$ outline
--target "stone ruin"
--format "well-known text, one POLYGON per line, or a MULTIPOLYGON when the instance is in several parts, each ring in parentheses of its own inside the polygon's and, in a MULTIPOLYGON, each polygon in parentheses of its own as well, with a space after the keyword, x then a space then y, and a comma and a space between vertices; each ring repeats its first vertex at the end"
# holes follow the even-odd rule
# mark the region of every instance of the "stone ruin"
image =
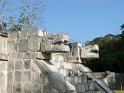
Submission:
POLYGON ((100 80, 93 75, 91 70, 83 64, 83 60, 86 59, 90 59, 99 58, 99 49, 98 45, 86 45, 76 42, 72 43, 68 43, 69 38, 67 34, 63 33, 57 34, 53 34, 36 29, 26 29, 28 30, 11 32, 5 33, 7 32, 1 32, 0 35, 0 93, 115 93, 101 80, 100 80))

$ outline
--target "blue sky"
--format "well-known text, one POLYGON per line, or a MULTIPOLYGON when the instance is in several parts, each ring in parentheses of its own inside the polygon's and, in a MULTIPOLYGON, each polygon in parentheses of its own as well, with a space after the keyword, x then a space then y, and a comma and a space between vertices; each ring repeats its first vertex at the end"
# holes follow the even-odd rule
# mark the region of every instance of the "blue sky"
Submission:
POLYGON ((124 23, 124 10, 123 4, 124 6, 124 0, 44 0, 42 1, 46 4, 46 8, 44 14, 43 12, 43 17, 45 17, 45 21, 44 25, 48 30, 50 32, 56 33, 63 32, 68 33, 69 37, 70 35, 70 40, 74 41, 78 41, 85 42, 94 39, 94 38, 103 36, 110 33, 113 34, 117 34, 121 33, 120 29, 120 25, 124 23))

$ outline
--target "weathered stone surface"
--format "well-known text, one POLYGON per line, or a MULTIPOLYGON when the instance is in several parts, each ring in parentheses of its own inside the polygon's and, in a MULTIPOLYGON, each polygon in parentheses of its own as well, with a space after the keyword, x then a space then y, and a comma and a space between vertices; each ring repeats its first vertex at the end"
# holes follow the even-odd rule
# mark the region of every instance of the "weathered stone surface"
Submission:
POLYGON ((15 76, 15 82, 21 82, 22 80, 22 72, 20 71, 16 71, 14 72, 15 76))
POLYGON ((51 93, 52 92, 52 88, 51 90, 50 85, 44 84, 45 85, 41 85, 41 93, 51 93))
POLYGON ((22 87, 21 83, 14 83, 13 88, 13 93, 22 93, 22 87))
POLYGON ((5 37, 1 37, 0 35, 0 54, 7 54, 7 38, 5 37))
POLYGON ((10 55, 14 53, 15 53, 15 41, 8 41, 8 52, 10 55))
POLYGON ((53 45, 49 43, 44 43, 46 44, 42 43, 41 44, 41 51, 44 52, 49 52, 47 53, 51 52, 55 53, 53 52, 69 52, 70 50, 69 46, 65 45, 53 45))
POLYGON ((25 70, 29 70, 31 67, 31 60, 29 59, 24 59, 24 68, 25 70))
POLYGON ((7 93, 13 93, 12 90, 12 83, 8 83, 7 86, 7 93))
POLYGON ((33 84, 29 83, 24 83, 24 93, 32 93, 32 86, 31 85, 33 84))
POLYGON ((9 34, 9 38, 8 36, 9 40, 13 40, 17 39, 17 32, 15 31, 10 31, 9 34))
POLYGON ((16 60, 15 63, 15 70, 22 70, 22 60, 16 60))
POLYGON ((29 36, 28 39, 28 47, 30 51, 36 52, 40 50, 40 37, 38 36, 29 36))
POLYGON ((18 53, 17 54, 17 59, 23 59, 25 55, 23 54, 25 53, 20 52, 18 53))
POLYGON ((29 51, 24 53, 24 58, 28 59, 32 59, 33 57, 33 53, 29 51))
POLYGON ((80 43, 71 43, 67 44, 69 38, 67 34, 63 33, 57 34, 53 34, 43 31, 39 31, 39 29, 29 29, 25 30, 16 32, 11 32, 9 33, 9 37, 3 36, 0 32, 0 93, 6 93, 6 91, 9 93, 62 93, 83 93, 87 92, 92 93, 96 93, 92 90, 94 90, 93 84, 94 80, 96 83, 95 87, 96 85, 99 89, 104 88, 107 86, 103 86, 103 82, 100 82, 93 77, 92 71, 87 67, 86 67, 79 63, 79 62, 83 62, 83 59, 92 58, 98 58, 98 46, 96 45, 87 46, 83 45, 80 43), (98 84, 102 86, 99 88, 98 84), (58 91, 54 90, 57 89, 58 91), (8 56, 9 58, 6 57, 8 56))
POLYGON ((23 74, 23 82, 30 82, 31 80, 31 71, 24 71, 23 74))
POLYGON ((28 50, 28 44, 26 39, 21 39, 19 45, 19 51, 22 52, 27 52, 28 50))
MULTIPOLYGON (((25 83, 24 86, 24 93, 42 93, 41 91, 41 85, 39 84, 29 83, 25 83)), ((48 92, 43 92, 43 93, 47 93, 48 92)))
POLYGON ((4 37, 8 37, 8 32, 3 32, 1 33, 0 31, 0 36, 4 37))
MULTIPOLYGON (((32 89, 32 93, 41 93, 41 85, 39 84, 33 84, 32 89)), ((50 89, 49 88, 49 90, 50 90, 50 89)), ((45 92, 44 91, 44 93, 45 93, 45 92)))
POLYGON ((8 81, 7 79, 8 82, 13 82, 13 75, 14 77, 13 72, 8 71, 7 76, 8 81))
POLYGON ((0 93, 6 93, 7 91, 7 61, 0 61, 0 93))
POLYGON ((34 28, 30 28, 32 29, 28 29, 27 33, 28 31, 28 36, 41 36, 46 35, 44 34, 46 33, 41 30, 34 28))
POLYGON ((28 31, 26 30, 22 30, 20 34, 20 38, 23 39, 27 39, 28 35, 28 31))
POLYGON ((7 68, 7 61, 0 61, 0 71, 8 69, 7 68))
POLYGON ((8 61, 7 64, 8 69, 7 67, 8 71, 13 71, 14 69, 14 61, 8 61))
POLYGON ((36 51, 33 55, 33 58, 40 59, 41 60, 46 59, 50 59, 49 55, 51 55, 49 53, 37 52, 36 51))
POLYGON ((0 54, 0 60, 2 60, 7 61, 8 59, 8 55, 6 54, 0 54))
POLYGON ((21 38, 21 31, 17 31, 17 39, 20 40, 21 38))
POLYGON ((94 58, 99 58, 99 52, 98 54, 99 50, 99 49, 98 45, 87 45, 89 46, 85 46, 81 47, 81 58, 91 59, 94 58))

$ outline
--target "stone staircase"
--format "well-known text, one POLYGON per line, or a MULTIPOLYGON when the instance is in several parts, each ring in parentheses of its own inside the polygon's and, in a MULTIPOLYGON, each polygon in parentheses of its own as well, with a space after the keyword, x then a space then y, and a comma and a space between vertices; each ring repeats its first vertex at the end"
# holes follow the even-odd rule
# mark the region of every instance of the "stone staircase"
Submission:
POLYGON ((54 62, 54 64, 53 64, 60 72, 65 78, 67 80, 72 84, 75 86, 77 93, 102 93, 100 91, 96 90, 96 88, 94 86, 94 81, 93 83, 92 78, 89 78, 86 74, 81 72, 77 69, 76 68, 76 63, 61 62, 54 62))

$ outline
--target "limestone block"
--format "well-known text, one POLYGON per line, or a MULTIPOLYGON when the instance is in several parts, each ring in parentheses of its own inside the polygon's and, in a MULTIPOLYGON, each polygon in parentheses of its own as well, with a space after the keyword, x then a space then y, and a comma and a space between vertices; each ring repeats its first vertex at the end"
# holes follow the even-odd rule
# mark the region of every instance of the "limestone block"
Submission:
POLYGON ((70 71, 69 69, 69 75, 71 76, 75 76, 75 70, 71 69, 70 71))
POLYGON ((78 77, 75 76, 75 83, 78 84, 79 82, 78 77))
POLYGON ((44 31, 40 30, 41 29, 32 28, 30 29, 28 29, 28 36, 44 36, 44 31))
POLYGON ((11 40, 16 40, 17 38, 17 32, 15 31, 11 31, 10 30, 8 39, 11 40))
POLYGON ((31 77, 31 82, 36 83, 42 84, 47 83, 48 83, 48 79, 44 77, 45 76, 41 73, 43 72, 40 72, 37 66, 32 62, 31 72, 32 70, 31 74, 32 72, 31 77))
POLYGON ((65 61, 65 57, 60 53, 51 53, 51 60, 55 61, 56 62, 64 62, 65 61))
POLYGON ((83 44, 77 42, 72 44, 72 49, 71 49, 73 56, 78 57, 76 58, 80 58, 80 48, 82 45, 83 44))
POLYGON ((61 69, 59 70, 62 75, 63 75, 64 72, 63 69, 61 69))
POLYGON ((79 84, 83 83, 82 76, 78 76, 78 82, 79 84))
POLYGON ((82 76, 84 74, 79 70, 77 70, 78 76, 82 76))
POLYGON ((22 52, 27 52, 28 50, 28 44, 26 39, 21 39, 19 45, 19 51, 22 52))
POLYGON ((80 91, 85 92, 86 91, 85 86, 85 84, 81 84, 82 90, 80 91))
POLYGON ((14 61, 8 61, 7 64, 8 69, 7 67, 8 71, 13 71, 14 69, 14 61))
POLYGON ((29 70, 31 67, 31 60, 29 59, 24 59, 24 68, 25 70, 29 70))
POLYGON ((85 84, 75 84, 76 90, 80 93, 85 93, 86 89, 85 91, 85 84))
POLYGON ((36 52, 40 50, 40 37, 38 36, 29 36, 28 39, 28 47, 30 51, 36 52))
POLYGON ((7 87, 7 67, 6 62, 8 61, 0 61, 0 93, 6 93, 7 87))
POLYGON ((20 37, 22 39, 27 39, 28 35, 28 31, 26 30, 22 30, 20 34, 21 34, 20 37))
POLYGON ((0 32, 0 36, 4 37, 8 37, 8 32, 0 32))
POLYGON ((24 83, 24 93, 41 93, 41 88, 40 84, 30 83, 24 83))
POLYGON ((68 63, 67 61, 65 68, 66 69, 73 69, 72 63, 68 63))
POLYGON ((94 88, 94 86, 92 82, 90 83, 86 83, 86 85, 88 89, 88 90, 92 91, 94 88))
MULTIPOLYGON (((69 52, 70 50, 69 46, 65 45, 52 45, 52 49, 50 49, 54 52, 69 52)), ((46 50, 47 50, 47 49, 46 48, 46 50)), ((49 50, 48 49, 48 51, 49 51, 49 50)))
POLYGON ((0 61, 0 71, 8 69, 7 68, 7 64, 6 66, 7 62, 8 61, 0 61))
POLYGON ((32 59, 33 57, 33 53, 29 51, 24 53, 24 58, 28 59, 32 59))
POLYGON ((22 70, 22 60, 16 60, 15 63, 15 70, 22 70))
POLYGON ((23 74, 23 82, 30 82, 31 80, 31 71, 24 71, 23 74))
POLYGON ((87 81, 87 75, 86 77, 85 75, 81 77, 82 83, 86 83, 87 81))
POLYGON ((38 60, 46 59, 50 59, 49 55, 50 57, 50 54, 49 53, 37 52, 36 51, 33 55, 33 58, 40 59, 38 60))
POLYGON ((66 77, 66 80, 73 84, 75 84, 75 77, 66 77))
POLYGON ((5 37, 1 37, 0 35, 0 54, 7 54, 7 38, 5 37))
POLYGON ((24 57, 24 53, 20 52, 15 54, 17 54, 17 59, 23 59, 24 57))
POLYGON ((52 93, 52 89, 51 89, 50 85, 44 84, 42 85, 41 86, 41 93, 52 93))
POLYGON ((60 62, 54 62, 54 66, 59 69, 60 69, 60 62))
POLYGON ((65 45, 52 45, 51 43, 47 42, 48 43, 44 42, 46 43, 41 42, 41 51, 44 52, 50 52, 54 53, 59 52, 69 52, 70 50, 69 46, 65 45))
POLYGON ((13 86, 13 93, 22 93, 22 87, 21 83, 14 83, 13 86))
POLYGON ((18 40, 21 39, 21 31, 17 31, 17 38, 18 40))
POLYGON ((54 88, 52 93, 60 93, 55 89, 54 88))
POLYGON ((8 82, 13 82, 13 72, 8 71, 7 76, 8 81, 7 79, 8 82))
POLYGON ((7 86, 7 93, 13 93, 12 90, 12 83, 8 83, 7 86))
POLYGON ((19 52, 19 46, 20 40, 16 40, 15 43, 15 51, 18 52, 19 52))
POLYGON ((70 40, 69 39, 68 35, 65 33, 60 33, 56 36, 58 37, 56 38, 61 40, 62 39, 66 41, 70 40))
POLYGON ((0 60, 2 60, 7 61, 8 59, 8 54, 0 54, 0 60))
POLYGON ((14 53, 15 53, 15 41, 8 41, 8 52, 10 55, 14 53))
POLYGON ((22 80, 22 72, 20 71, 16 71, 14 72, 15 76, 15 82, 21 82, 22 80))
MULTIPOLYGON (((32 93, 41 93, 41 85, 39 84, 33 84, 32 89, 32 93)), ((45 91, 44 93, 46 93, 45 91)), ((48 89, 49 89, 49 88, 48 87, 48 89)))
POLYGON ((0 89, 2 89, 6 88, 6 86, 7 80, 6 82, 7 79, 6 74, 7 74, 5 70, 1 70, 3 71, 0 71, 0 89))
POLYGON ((69 76, 69 70, 67 69, 60 69, 60 73, 64 76, 69 76))
POLYGON ((60 62, 59 66, 60 64, 60 69, 64 69, 66 65, 66 62, 60 62))
POLYGON ((32 83, 24 83, 24 90, 23 88, 24 92, 25 93, 32 93, 32 83))
POLYGON ((80 92, 82 92, 82 86, 79 84, 77 87, 77 91, 80 92))
POLYGON ((43 76, 45 75, 40 74, 32 73, 31 80, 33 83, 43 84, 47 84, 48 82, 48 80, 43 76))
POLYGON ((89 45, 81 47, 81 58, 91 59, 95 58, 99 58, 99 52, 98 54, 99 50, 99 49, 98 45, 89 45))

